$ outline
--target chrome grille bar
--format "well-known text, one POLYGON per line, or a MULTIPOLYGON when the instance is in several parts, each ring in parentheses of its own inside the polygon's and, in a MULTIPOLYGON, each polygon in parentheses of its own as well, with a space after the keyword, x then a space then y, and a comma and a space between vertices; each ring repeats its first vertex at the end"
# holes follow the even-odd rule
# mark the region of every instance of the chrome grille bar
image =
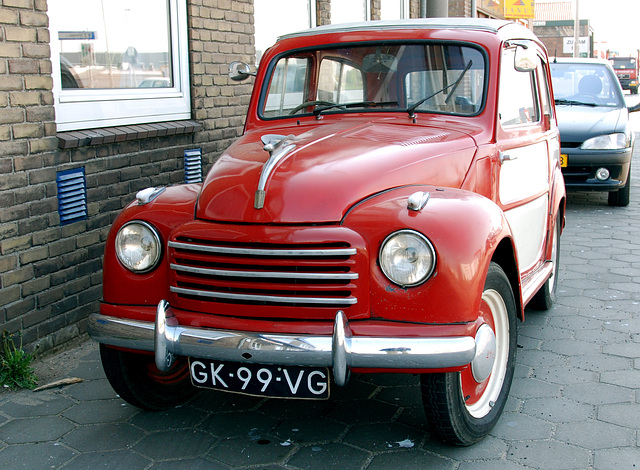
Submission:
POLYGON ((177 271, 209 276, 246 278, 277 279, 306 280, 335 280, 340 281, 347 280, 358 279, 358 273, 332 273, 302 272, 263 271, 251 271, 225 270, 195 267, 176 264, 170 264, 170 268, 177 271))
POLYGON ((168 246, 177 249, 197 252, 228 255, 254 256, 277 257, 330 257, 351 256, 356 254, 356 248, 334 248, 312 249, 267 249, 241 248, 221 246, 215 246, 169 241, 168 246))
POLYGON ((179 294, 200 297, 229 300, 255 302, 264 302, 284 304, 302 304, 325 305, 343 305, 345 306, 357 304, 357 299, 353 297, 293 297, 269 295, 244 294, 224 292, 206 291, 194 289, 170 286, 170 291, 179 294))

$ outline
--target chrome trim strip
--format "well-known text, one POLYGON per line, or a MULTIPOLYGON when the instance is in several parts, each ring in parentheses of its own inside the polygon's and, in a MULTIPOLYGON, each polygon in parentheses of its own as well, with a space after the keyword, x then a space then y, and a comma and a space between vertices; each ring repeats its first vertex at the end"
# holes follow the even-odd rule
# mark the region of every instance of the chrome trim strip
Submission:
POLYGON ((341 312, 337 312, 332 336, 265 334, 255 332, 220 330, 180 326, 175 321, 175 316, 166 300, 158 303, 156 323, 139 321, 94 314, 90 315, 88 321, 88 332, 94 340, 109 345, 140 350, 155 351, 157 364, 160 370, 166 370, 174 355, 245 363, 333 367, 334 378, 339 385, 347 382, 349 368, 398 369, 437 369, 459 367, 469 364, 475 356, 476 340, 470 336, 429 338, 411 337, 353 337, 346 316, 341 312))
POLYGON ((212 246, 194 244, 172 241, 168 242, 169 247, 191 251, 230 255, 266 256, 279 257, 322 257, 351 256, 357 253, 355 248, 317 249, 298 249, 294 250, 284 249, 273 250, 265 249, 237 248, 230 247, 212 246))
POLYGON ((353 305, 357 303, 357 299, 353 297, 307 297, 303 296, 293 297, 264 295, 246 294, 237 294, 225 292, 206 291, 194 289, 183 288, 171 286, 170 291, 175 293, 210 298, 215 298, 231 300, 256 301, 259 302, 285 303, 290 304, 300 303, 320 305, 353 305))
POLYGON ((186 272, 204 275, 230 277, 253 278, 268 278, 285 279, 308 280, 345 280, 358 279, 359 275, 356 273, 343 273, 287 272, 263 271, 248 271, 224 270, 187 266, 171 263, 170 268, 177 271, 186 272))

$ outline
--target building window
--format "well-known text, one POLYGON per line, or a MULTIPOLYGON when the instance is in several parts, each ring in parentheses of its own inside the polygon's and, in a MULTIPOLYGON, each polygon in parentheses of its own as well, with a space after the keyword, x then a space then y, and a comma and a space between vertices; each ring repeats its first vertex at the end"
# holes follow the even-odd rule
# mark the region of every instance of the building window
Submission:
POLYGON ((316 0, 254 0, 255 39, 256 51, 256 65, 260 62, 262 55, 266 49, 274 44, 279 36, 311 28, 316 26, 316 0), (282 20, 286 17, 286 21, 282 20))
POLYGON ((410 0, 381 0, 381 5, 380 16, 381 20, 390 20, 410 18, 409 7, 410 0))
POLYGON ((331 0, 331 23, 334 24, 367 21, 371 19, 369 0, 353 0, 349 1, 339 0, 331 0))
POLYGON ((72 7, 65 0, 48 0, 52 57, 60 57, 52 61, 56 115, 58 131, 63 131, 187 119, 191 118, 190 105, 186 0, 86 0, 74 3, 72 7))

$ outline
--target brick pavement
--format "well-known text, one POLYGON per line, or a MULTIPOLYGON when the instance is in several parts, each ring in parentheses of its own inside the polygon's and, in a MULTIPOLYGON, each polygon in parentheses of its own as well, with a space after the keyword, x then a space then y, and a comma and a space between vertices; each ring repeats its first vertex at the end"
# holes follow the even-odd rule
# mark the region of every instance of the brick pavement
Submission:
POLYGON ((143 412, 119 400, 104 378, 95 344, 83 345, 76 364, 64 375, 83 378, 84 382, 42 392, 21 391, 0 394, 0 469, 39 468, 216 469, 244 468, 277 469, 360 469, 421 468, 454 470, 569 469, 640 469, 640 182, 636 167, 629 208, 608 208, 605 194, 570 194, 562 249, 558 304, 549 312, 526 311, 526 322, 520 325, 516 376, 504 415, 489 437, 468 449, 441 445, 427 431, 421 408, 418 381, 414 376, 390 375, 355 377, 345 390, 336 389, 328 402, 282 401, 203 391, 187 405, 162 413, 143 412))

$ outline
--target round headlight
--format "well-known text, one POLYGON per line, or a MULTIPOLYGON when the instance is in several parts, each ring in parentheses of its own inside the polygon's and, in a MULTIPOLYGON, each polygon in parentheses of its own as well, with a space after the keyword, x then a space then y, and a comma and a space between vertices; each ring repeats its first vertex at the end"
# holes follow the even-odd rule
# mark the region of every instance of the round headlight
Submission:
POLYGON ((382 271, 392 282, 403 287, 409 287, 418 285, 426 281, 434 271, 436 262, 436 253, 430 241, 420 233, 409 230, 404 230, 394 233, 387 237, 382 245, 379 258, 382 271))
POLYGON ((129 270, 136 273, 144 273, 154 268, 157 264, 160 258, 161 252, 161 245, 160 238, 156 231, 152 226, 145 222, 138 221, 128 223, 121 227, 116 237, 115 246, 115 251, 120 262, 129 270))

